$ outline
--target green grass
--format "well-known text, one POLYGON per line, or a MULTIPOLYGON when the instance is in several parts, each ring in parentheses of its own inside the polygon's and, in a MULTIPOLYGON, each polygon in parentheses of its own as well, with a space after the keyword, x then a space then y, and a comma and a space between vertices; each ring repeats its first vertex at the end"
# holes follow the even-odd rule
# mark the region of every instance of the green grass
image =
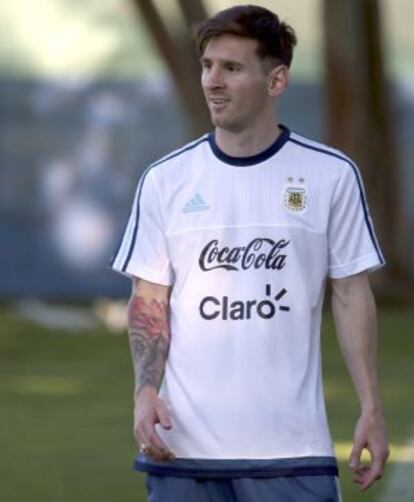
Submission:
MULTIPOLYGON (((13 317, 2 310, 0 314, 0 431, 0 499, 8 502, 91 501, 145 501, 143 478, 132 470, 135 448, 131 430, 132 426, 131 413, 132 374, 127 343, 125 336, 112 336, 102 331, 72 334, 49 331, 13 317)), ((390 438, 393 445, 403 445, 412 431, 411 400, 410 385, 413 380, 413 344, 411 333, 414 315, 407 310, 383 309, 381 313, 381 358, 383 394, 387 410, 390 438)), ((324 334, 324 369, 329 415, 335 441, 343 443, 351 440, 353 427, 357 414, 356 400, 336 346, 330 318, 326 319, 324 334)), ((362 496, 354 488, 346 466, 341 462, 342 481, 346 501, 375 501, 387 481, 387 477, 373 490, 362 496)))
POLYGON ((135 452, 132 434, 130 399, 132 393, 130 359, 125 337, 109 336, 104 333, 63 334, 50 332, 2 314, 0 322, 2 334, 0 338, 0 387, 2 407, 0 418, 1 484, 0 499, 8 502, 27 501, 137 501, 145 501, 142 479, 131 470, 135 452))

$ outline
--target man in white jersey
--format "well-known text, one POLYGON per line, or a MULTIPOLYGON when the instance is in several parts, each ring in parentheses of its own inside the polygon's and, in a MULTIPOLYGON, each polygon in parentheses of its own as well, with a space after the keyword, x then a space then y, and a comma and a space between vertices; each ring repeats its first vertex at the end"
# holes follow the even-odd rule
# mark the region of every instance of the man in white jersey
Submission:
POLYGON ((219 13, 198 26, 196 36, 202 64, 202 85, 215 130, 154 163, 141 175, 126 232, 112 263, 114 269, 133 278, 133 290, 128 309, 129 336, 136 377, 134 416, 134 432, 141 449, 134 466, 148 474, 149 501, 311 501, 340 500, 336 482, 337 466, 327 423, 321 383, 320 348, 321 311, 327 278, 332 284, 332 306, 338 337, 362 410, 355 431, 350 463, 362 491, 381 477, 389 452, 378 388, 376 354, 376 313, 367 273, 384 264, 369 214, 360 175, 354 163, 340 152, 300 136, 275 121, 275 103, 286 88, 295 39, 294 30, 265 8, 239 5, 219 13), (359 458, 364 447, 370 452, 371 462, 363 467, 359 458))

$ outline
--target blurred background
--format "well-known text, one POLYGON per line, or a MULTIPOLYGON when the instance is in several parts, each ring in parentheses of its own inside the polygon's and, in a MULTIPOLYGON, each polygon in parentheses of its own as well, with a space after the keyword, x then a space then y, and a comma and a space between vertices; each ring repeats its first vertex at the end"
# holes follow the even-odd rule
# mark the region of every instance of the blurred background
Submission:
MULTIPOLYGON (((243 2, 217 0, 16 0, 0 4, 0 452, 0 501, 145 500, 143 478, 131 470, 135 449, 131 432, 132 371, 125 332, 125 301, 130 289, 129 281, 108 270, 109 261, 123 232, 139 174, 155 159, 212 129, 199 87, 199 67, 189 26, 218 10, 243 2)), ((325 315, 324 332, 325 388, 332 428, 340 461, 346 500, 414 501, 414 418, 412 414, 414 291, 414 7, 412 0, 299 0, 293 1, 255 1, 275 11, 295 28, 299 41, 294 58, 290 86, 278 108, 282 122, 303 135, 338 147, 358 162, 364 178, 371 212, 389 266, 372 277, 379 304, 383 393, 389 421, 392 455, 387 475, 373 491, 360 497, 345 467, 357 411, 354 394, 339 355, 329 313, 325 315)))

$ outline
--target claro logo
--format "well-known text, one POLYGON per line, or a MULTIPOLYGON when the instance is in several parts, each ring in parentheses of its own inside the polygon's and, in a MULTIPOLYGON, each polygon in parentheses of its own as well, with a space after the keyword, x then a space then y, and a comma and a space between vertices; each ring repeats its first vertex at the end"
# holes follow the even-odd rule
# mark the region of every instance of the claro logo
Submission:
POLYGON ((286 305, 279 305, 280 300, 287 294, 286 288, 280 289, 274 297, 272 293, 272 288, 270 284, 266 284, 265 293, 265 297, 260 299, 240 300, 231 299, 227 295, 220 298, 213 296, 208 296, 202 299, 199 306, 199 311, 202 318, 206 320, 212 320, 216 319, 227 320, 248 320, 257 317, 267 320, 273 318, 278 311, 290 312, 290 307, 286 305))
POLYGON ((277 241, 267 238, 255 238, 249 242, 246 246, 240 247, 236 247, 220 246, 217 239, 212 240, 205 246, 200 254, 199 263, 201 270, 206 271, 222 268, 229 271, 240 271, 252 268, 256 269, 263 268, 273 270, 280 270, 286 265, 286 255, 283 251, 288 245, 290 241, 282 239, 277 241))

